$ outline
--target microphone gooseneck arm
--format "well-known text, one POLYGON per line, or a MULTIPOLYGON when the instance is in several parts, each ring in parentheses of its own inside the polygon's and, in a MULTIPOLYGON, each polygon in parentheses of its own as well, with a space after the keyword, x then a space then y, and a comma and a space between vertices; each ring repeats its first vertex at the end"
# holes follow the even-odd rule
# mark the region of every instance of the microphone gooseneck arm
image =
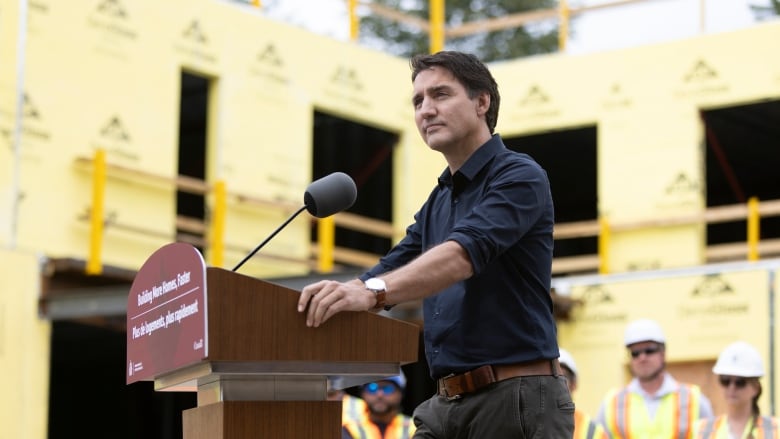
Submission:
POLYGON ((304 210, 307 209, 306 204, 300 208, 292 215, 282 224, 269 236, 257 246, 234 267, 231 271, 235 271, 239 268, 264 246, 268 242, 304 210))

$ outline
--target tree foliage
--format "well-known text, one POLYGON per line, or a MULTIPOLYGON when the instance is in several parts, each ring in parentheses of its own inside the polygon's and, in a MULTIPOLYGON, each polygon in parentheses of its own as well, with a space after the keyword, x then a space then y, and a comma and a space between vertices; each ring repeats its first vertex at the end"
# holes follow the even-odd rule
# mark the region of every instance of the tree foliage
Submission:
MULTIPOLYGON (((510 59, 532 55, 554 52, 558 50, 558 21, 554 19, 549 22, 533 23, 520 27, 514 27, 492 32, 483 32, 446 40, 444 48, 448 50, 458 50, 473 53, 486 62, 510 59)), ((361 16, 359 42, 373 48, 404 57, 429 51, 429 36, 427 32, 407 23, 402 23, 374 14, 361 16)), ((556 7, 558 0, 445 0, 445 28, 456 26, 475 21, 501 17, 512 14, 556 7)), ((374 2, 426 21, 429 19, 429 0, 372 0, 374 2)))
POLYGON ((767 5, 761 5, 751 4, 750 6, 756 19, 760 20, 764 20, 780 16, 780 0, 767 0, 767 5))

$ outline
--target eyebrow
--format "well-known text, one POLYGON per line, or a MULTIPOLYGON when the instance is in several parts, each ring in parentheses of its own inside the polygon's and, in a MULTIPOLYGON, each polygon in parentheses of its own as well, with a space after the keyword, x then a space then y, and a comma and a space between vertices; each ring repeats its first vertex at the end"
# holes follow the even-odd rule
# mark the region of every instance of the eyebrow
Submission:
MULTIPOLYGON (((437 85, 429 87, 425 90, 425 94, 434 94, 437 92, 444 90, 453 90, 452 86, 445 84, 437 85)), ((421 94, 417 93, 412 96, 412 104, 416 104, 420 98, 421 94)))

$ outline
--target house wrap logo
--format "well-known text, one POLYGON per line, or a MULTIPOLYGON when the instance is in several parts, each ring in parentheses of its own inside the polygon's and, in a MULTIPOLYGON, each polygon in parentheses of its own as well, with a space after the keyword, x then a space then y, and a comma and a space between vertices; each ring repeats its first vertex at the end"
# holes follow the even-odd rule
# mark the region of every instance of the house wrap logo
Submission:
POLYGON ((719 274, 710 274, 703 277, 701 281, 691 290, 686 299, 680 305, 678 311, 679 316, 692 317, 729 316, 747 314, 750 306, 749 301, 739 295, 737 290, 719 274))
POLYGON ((183 32, 182 35, 184 39, 200 44, 207 44, 208 40, 205 33, 204 33, 198 20, 193 20, 186 28, 183 32))
MULTIPOLYGON (((30 140, 48 141, 51 137, 50 133, 45 127, 45 123, 41 110, 26 91, 22 93, 21 112, 21 127, 22 141, 25 145, 30 140)), ((0 138, 9 149, 13 149, 14 139, 17 121, 15 108, 16 104, 16 98, 13 99, 14 109, 5 110, 0 107, 0 138)))
POLYGON ((559 108, 555 106, 553 100, 547 91, 537 84, 533 84, 518 102, 516 109, 518 110, 517 119, 541 119, 559 116, 561 112, 559 108))
POLYGON ((22 132, 24 135, 37 140, 48 141, 51 136, 50 131, 45 128, 45 123, 40 109, 27 92, 23 92, 22 119, 22 132))
POLYGON ((138 36, 137 31, 132 28, 129 24, 129 14, 126 6, 124 2, 119 0, 101 0, 87 18, 87 23, 89 27, 97 31, 102 32, 121 39, 130 40, 135 40, 138 36))
POLYGON ((358 77, 357 72, 352 68, 348 68, 340 65, 331 77, 331 83, 338 86, 356 91, 360 91, 364 88, 358 77))
POLYGON ((129 130, 118 114, 114 114, 107 119, 99 128, 97 138, 92 142, 94 148, 100 148, 104 149, 115 157, 132 160, 139 160, 139 153, 133 148, 132 137, 129 130))
POLYGON ((249 67, 249 74, 277 85, 287 85, 291 82, 284 70, 284 61, 276 47, 273 43, 270 43, 257 53, 249 67))
POLYGON ((358 74, 358 72, 355 68, 343 66, 338 66, 330 77, 330 80, 325 92, 329 96, 342 100, 359 107, 368 108, 372 106, 370 100, 366 99, 363 95, 365 87, 358 74))
POLYGON ((100 2, 97 8, 98 12, 114 17, 119 18, 127 18, 127 12, 123 5, 117 0, 104 0, 100 2))
POLYGON ((581 312, 576 318, 579 322, 598 323, 610 323, 623 322, 627 320, 626 312, 620 308, 615 296, 603 285, 587 285, 584 290, 579 299, 582 303, 581 312))
POLYGON ((174 44, 175 51, 194 60, 210 63, 216 63, 217 59, 217 55, 209 48, 209 37, 203 26, 198 19, 193 19, 187 23, 181 33, 180 40, 174 44))
POLYGON ((666 207, 675 208, 686 206, 696 206, 700 203, 701 197, 701 183, 697 178, 693 178, 684 171, 680 171, 675 175, 673 175, 671 179, 662 189, 659 193, 656 203, 657 207, 662 208, 666 207))
POLYGON ((708 62, 703 59, 697 59, 682 75, 682 84, 676 91, 676 96, 681 97, 690 97, 714 95, 729 91, 730 87, 720 76, 719 72, 708 62))
POLYGON ((614 82, 610 87, 605 98, 602 101, 603 108, 610 110, 616 110, 630 107, 633 105, 633 101, 625 92, 619 82, 614 82))
POLYGON ((716 70, 707 64, 704 60, 701 59, 696 61, 694 65, 684 76, 684 82, 688 83, 709 81, 718 78, 718 74, 716 70))
POLYGON ((683 194, 685 195, 698 192, 700 187, 699 182, 692 179, 684 172, 679 172, 665 189, 665 193, 668 195, 683 194))
POLYGON ((115 115, 101 128, 100 133, 101 137, 117 141, 121 141, 125 142, 130 140, 130 137, 124 126, 119 118, 119 116, 115 115))

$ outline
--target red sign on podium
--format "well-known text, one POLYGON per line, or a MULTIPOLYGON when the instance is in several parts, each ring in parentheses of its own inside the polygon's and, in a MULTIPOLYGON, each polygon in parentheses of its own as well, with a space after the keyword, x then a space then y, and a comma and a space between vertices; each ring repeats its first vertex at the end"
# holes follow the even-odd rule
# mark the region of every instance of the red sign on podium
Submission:
POLYGON ((208 356, 207 323, 207 301, 205 277, 206 267, 200 252, 189 244, 173 243, 162 247, 150 256, 138 272, 131 287, 127 307, 127 384, 145 380, 152 380, 160 374, 199 362, 208 356))

